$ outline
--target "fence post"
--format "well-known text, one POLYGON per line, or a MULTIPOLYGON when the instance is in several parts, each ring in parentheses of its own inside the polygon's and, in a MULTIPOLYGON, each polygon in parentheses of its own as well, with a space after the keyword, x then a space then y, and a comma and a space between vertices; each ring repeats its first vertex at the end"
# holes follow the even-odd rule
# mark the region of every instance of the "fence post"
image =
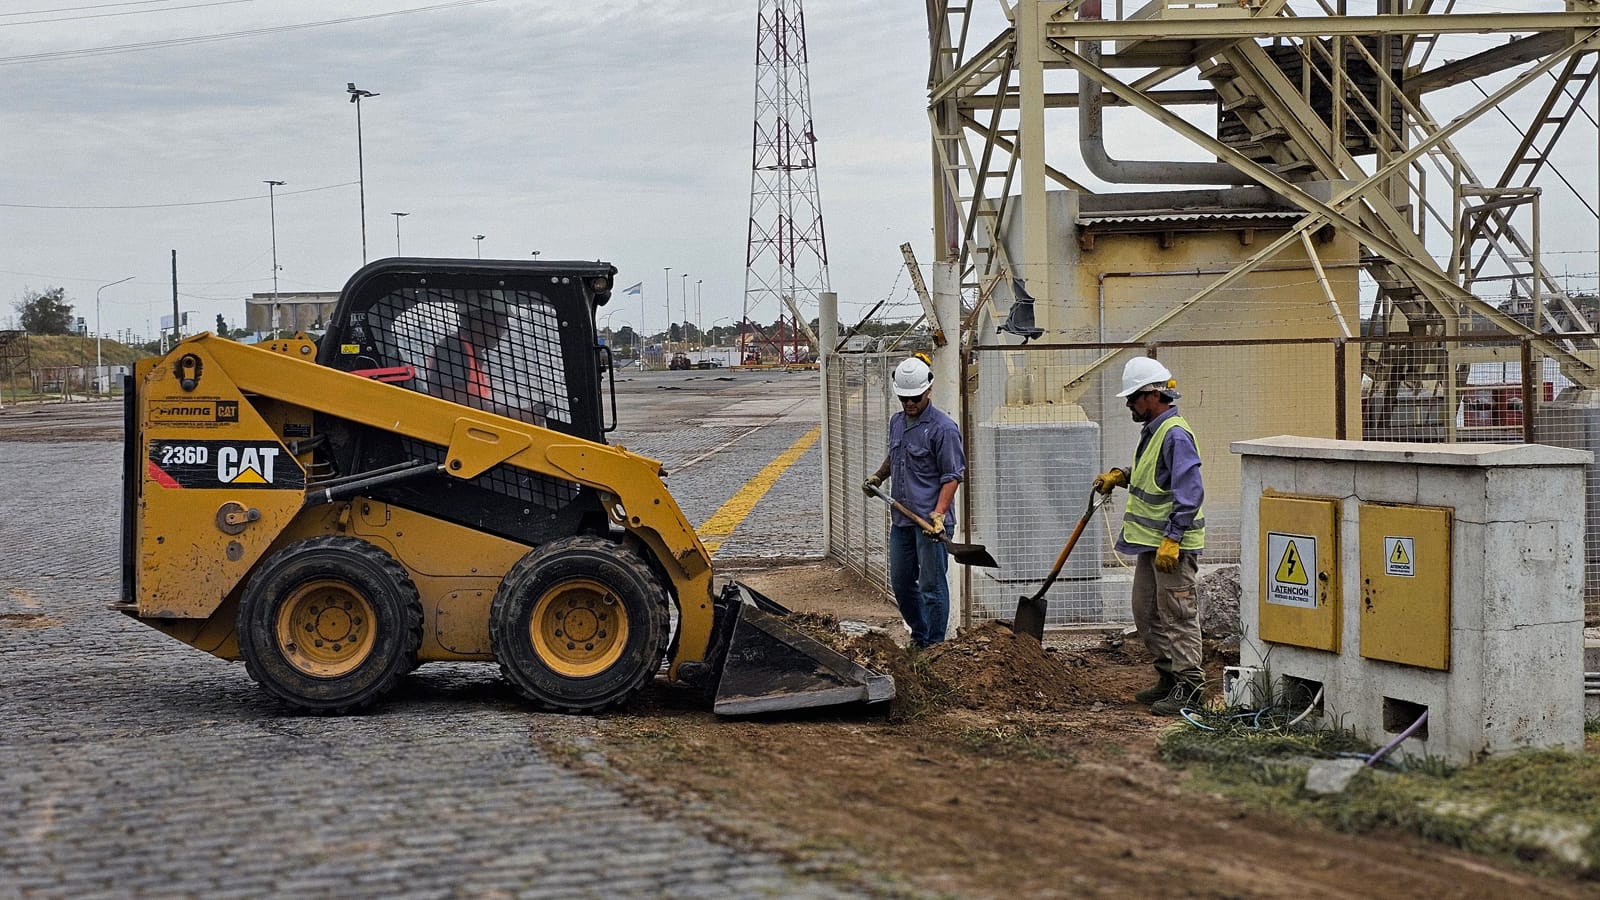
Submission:
POLYGON ((1347 399, 1345 339, 1339 338, 1333 341, 1334 358, 1333 363, 1334 379, 1335 383, 1334 396, 1336 420, 1335 435, 1336 439, 1343 440, 1347 438, 1347 399))
POLYGON ((832 353, 838 342, 837 297, 836 292, 826 291, 819 294, 819 383, 822 407, 821 426, 824 490, 822 501, 822 533, 825 556, 833 553, 834 531, 832 514, 835 492, 842 498, 848 486, 849 472, 845 472, 845 484, 833 484, 831 460, 846 457, 834 455, 834 427, 830 385, 832 378, 837 377, 837 359, 832 353))
POLYGON ((1532 344, 1526 336, 1519 340, 1522 374, 1521 382, 1523 439, 1525 443, 1536 443, 1535 412, 1535 400, 1540 395, 1535 392, 1536 386, 1542 387, 1542 380, 1536 376, 1533 365, 1532 344))

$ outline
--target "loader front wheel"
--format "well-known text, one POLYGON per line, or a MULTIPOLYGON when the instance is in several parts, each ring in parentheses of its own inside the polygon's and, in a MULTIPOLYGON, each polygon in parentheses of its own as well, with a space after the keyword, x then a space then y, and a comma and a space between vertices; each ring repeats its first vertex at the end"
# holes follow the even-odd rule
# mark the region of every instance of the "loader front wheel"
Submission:
POLYGON ((490 642, 504 675, 524 695, 549 711, 593 713, 620 704, 654 678, 666 651, 668 626, 667 595, 658 578, 635 552, 617 543, 593 537, 575 537, 552 542, 527 553, 506 575, 490 606, 490 642))
POLYGON ((385 551, 362 540, 340 536, 326 536, 297 541, 267 559, 248 580, 241 601, 237 624, 240 651, 250 676, 269 694, 300 711, 340 714, 367 706, 385 694, 413 668, 423 629, 420 595, 404 568, 385 551))

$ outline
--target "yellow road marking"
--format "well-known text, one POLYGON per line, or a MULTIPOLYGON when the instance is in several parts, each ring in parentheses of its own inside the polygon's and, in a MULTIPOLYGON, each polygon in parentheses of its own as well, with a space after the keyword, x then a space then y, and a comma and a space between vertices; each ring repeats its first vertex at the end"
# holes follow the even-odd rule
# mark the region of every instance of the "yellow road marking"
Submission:
POLYGON ((808 432, 751 478, 708 519, 697 529, 708 553, 715 554, 724 540, 739 526, 785 471, 786 471, 820 439, 820 425, 808 432))

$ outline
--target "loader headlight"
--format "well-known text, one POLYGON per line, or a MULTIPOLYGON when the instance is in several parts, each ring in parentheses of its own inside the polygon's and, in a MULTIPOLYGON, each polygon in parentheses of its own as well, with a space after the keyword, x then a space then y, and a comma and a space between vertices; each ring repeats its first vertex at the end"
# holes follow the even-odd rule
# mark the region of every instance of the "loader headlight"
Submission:
POLYGON ((592 279, 591 286, 595 293, 604 293, 608 292, 611 286, 608 278, 603 276, 592 279))

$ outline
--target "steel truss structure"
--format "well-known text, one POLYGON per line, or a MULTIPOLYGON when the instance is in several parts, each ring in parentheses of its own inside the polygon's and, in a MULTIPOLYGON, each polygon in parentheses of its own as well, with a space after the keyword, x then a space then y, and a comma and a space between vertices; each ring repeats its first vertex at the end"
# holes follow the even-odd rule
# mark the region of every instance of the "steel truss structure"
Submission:
MULTIPOLYGON (((1349 14, 1345 0, 1154 0, 1135 12, 1101 12, 1100 0, 1022 0, 1002 6, 998 34, 971 0, 926 0, 930 39, 930 118, 934 161, 936 254, 960 265, 964 296, 982 306, 991 287, 1040 259, 1046 238, 1043 196, 1052 187, 1094 194, 1046 152, 1047 118, 1056 110, 1078 108, 1087 88, 1097 85, 1106 105, 1135 107, 1240 176, 1211 184, 1258 184, 1292 203, 1302 215, 1288 230, 1150 324, 1134 341, 1272 260, 1282 250, 1329 226, 1359 240, 1362 266, 1376 285, 1363 364, 1378 383, 1454 385, 1476 351, 1456 339, 1475 330, 1534 337, 1533 344, 1577 384, 1600 387, 1593 307, 1582 308, 1541 261, 1538 219, 1541 188, 1571 192, 1593 215, 1597 203, 1548 164, 1561 136, 1597 125, 1583 102, 1595 94, 1600 47, 1600 0, 1537 0, 1546 12, 1456 13, 1454 0, 1368 0, 1372 14, 1349 14), (1544 95, 1532 120, 1514 123, 1523 136, 1496 173, 1477 173, 1452 141, 1488 114, 1506 115, 1506 101, 1519 94, 1544 95), (1380 338, 1386 334, 1443 338, 1437 363, 1394 365, 1380 338), (1439 92, 1486 78, 1493 87, 1448 120, 1429 110, 1439 92), (1441 38, 1468 34, 1504 36, 1504 42, 1454 61, 1434 60, 1441 38), (1220 119, 1216 133, 1203 130, 1175 110, 1211 105, 1220 119), (1063 78, 1046 71, 1076 73, 1068 91, 1063 78)), ((1043 279, 1035 299, 1050 302, 1043 279)))
POLYGON ((780 320, 792 314, 796 323, 793 334, 810 330, 806 320, 817 311, 819 295, 829 290, 827 250, 817 175, 816 137, 811 110, 808 56, 802 0, 759 0, 756 46, 756 81, 743 321, 751 323, 751 315, 775 314, 780 320))

